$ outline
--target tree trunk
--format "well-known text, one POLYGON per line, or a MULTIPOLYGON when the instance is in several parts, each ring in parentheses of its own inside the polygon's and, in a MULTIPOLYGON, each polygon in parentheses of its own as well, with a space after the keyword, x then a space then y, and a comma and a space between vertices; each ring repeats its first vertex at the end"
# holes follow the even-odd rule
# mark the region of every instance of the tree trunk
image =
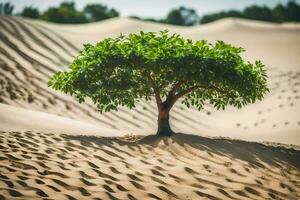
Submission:
POLYGON ((171 130, 169 122, 169 113, 170 109, 161 109, 160 111, 159 109, 158 122, 158 127, 157 134, 155 135, 160 136, 170 136, 174 134, 175 133, 171 130))

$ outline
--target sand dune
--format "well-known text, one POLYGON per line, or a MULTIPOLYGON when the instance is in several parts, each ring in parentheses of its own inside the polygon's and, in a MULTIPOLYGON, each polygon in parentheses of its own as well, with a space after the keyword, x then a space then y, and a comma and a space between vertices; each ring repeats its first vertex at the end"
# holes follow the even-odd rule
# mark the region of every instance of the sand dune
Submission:
POLYGON ((78 121, 63 117, 51 114, 19 108, 3 104, 0 104, 0 126, 2 131, 19 131, 30 130, 38 132, 52 132, 69 134, 76 135, 76 134, 83 135, 94 135, 110 137, 121 136, 125 131, 118 130, 106 128, 101 128, 84 122, 78 121))
POLYGON ((183 199, 299 199, 300 187, 299 156, 300 134, 300 56, 300 24, 276 24, 229 18, 204 25, 186 28, 139 21, 125 18, 117 18, 95 23, 80 25, 61 25, 16 17, 8 17, 0 16, 0 125, 0 199, 183 199), (73 98, 47 88, 47 81, 54 72, 67 69, 68 65, 77 54, 84 43, 95 42, 104 38, 140 31, 155 31, 167 29, 194 40, 205 39, 211 42, 222 40, 247 49, 243 55, 247 60, 261 59, 267 66, 271 91, 264 100, 239 110, 232 108, 218 112, 208 105, 200 112, 192 108, 188 109, 177 103, 171 114, 171 123, 175 131, 189 134, 179 134, 171 138, 155 141, 150 137, 135 136, 155 133, 157 110, 154 102, 150 103, 141 102, 132 110, 122 108, 117 112, 99 114, 91 102, 80 104, 73 98), (261 144, 263 141, 285 143, 284 148, 261 144), (256 143, 237 140, 209 138, 218 136, 261 142, 256 143), (119 138, 128 134, 134 135, 119 138))
POLYGON ((245 58, 250 60, 261 59, 268 67, 270 92, 263 101, 239 110, 230 108, 225 111, 216 111, 208 106, 201 112, 176 105, 171 115, 171 123, 176 131, 212 136, 227 136, 240 139, 259 141, 268 141, 300 144, 298 133, 300 130, 299 99, 300 58, 297 54, 300 50, 300 26, 296 24, 285 24, 281 25, 237 19, 225 19, 202 26, 186 28, 139 21, 125 18, 117 18, 95 23, 83 25, 61 25, 13 17, 0 17, 0 24, 0 46, 1 86, 1 93, 0 102, 14 106, 45 112, 90 123, 100 127, 113 129, 126 130, 130 133, 147 134, 155 132, 156 120, 156 111, 155 104, 140 103, 136 108, 130 111, 126 108, 122 108, 117 112, 100 114, 96 112, 94 107, 91 103, 80 104, 72 98, 47 88, 47 80, 57 70, 66 69, 68 64, 80 49, 83 43, 94 42, 109 36, 115 36, 121 33, 137 32, 141 30, 146 31, 156 31, 166 29, 180 33, 186 37, 193 39, 206 39, 213 42, 219 39, 241 46, 247 50, 244 54, 245 58))

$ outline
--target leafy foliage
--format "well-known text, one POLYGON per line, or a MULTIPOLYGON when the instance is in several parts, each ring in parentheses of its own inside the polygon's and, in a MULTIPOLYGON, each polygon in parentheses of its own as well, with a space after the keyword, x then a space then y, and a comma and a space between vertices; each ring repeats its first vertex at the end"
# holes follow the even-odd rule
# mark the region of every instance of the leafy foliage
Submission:
POLYGON ((151 100, 158 90, 160 99, 167 98, 172 92, 175 100, 183 98, 181 103, 187 106, 196 106, 200 111, 205 103, 209 103, 218 109, 231 105, 239 108, 245 105, 262 99, 264 94, 268 91, 266 80, 267 76, 263 65, 259 60, 253 64, 243 61, 240 55, 243 49, 219 41, 214 45, 202 40, 194 42, 183 38, 177 34, 169 34, 166 30, 159 33, 152 32, 136 34, 131 34, 127 37, 121 35, 116 38, 107 38, 93 45, 87 43, 81 52, 70 65, 69 70, 65 72, 58 72, 49 80, 49 85, 53 88, 75 96, 82 102, 89 96, 101 111, 117 110, 117 106, 125 106, 132 108, 139 99, 151 100))

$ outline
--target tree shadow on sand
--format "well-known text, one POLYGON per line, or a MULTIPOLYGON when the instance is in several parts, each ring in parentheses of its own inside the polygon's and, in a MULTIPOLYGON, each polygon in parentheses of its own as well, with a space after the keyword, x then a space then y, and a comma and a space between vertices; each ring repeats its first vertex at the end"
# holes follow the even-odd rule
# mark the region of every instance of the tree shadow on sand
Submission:
MULTIPOLYGON (((143 136, 139 136, 139 140, 133 141, 124 140, 124 138, 110 137, 112 138, 107 137, 85 136, 78 136, 64 135, 65 140, 78 140, 84 145, 90 146, 93 143, 99 145, 106 145, 110 147, 115 148, 113 144, 116 143, 120 145, 125 145, 129 148, 141 145, 147 145, 153 148, 157 148, 159 143, 163 142, 167 145, 172 145, 174 142, 183 147, 187 145, 200 150, 205 151, 209 154, 217 154, 217 155, 230 157, 234 159, 238 159, 247 162, 254 167, 266 168, 265 167, 264 163, 269 165, 278 167, 288 165, 300 169, 300 151, 292 148, 288 148, 280 146, 273 146, 260 143, 220 138, 211 138, 188 134, 178 133, 170 137, 156 137, 155 135, 143 136)), ((121 151, 123 150, 119 149, 117 150, 121 151)))

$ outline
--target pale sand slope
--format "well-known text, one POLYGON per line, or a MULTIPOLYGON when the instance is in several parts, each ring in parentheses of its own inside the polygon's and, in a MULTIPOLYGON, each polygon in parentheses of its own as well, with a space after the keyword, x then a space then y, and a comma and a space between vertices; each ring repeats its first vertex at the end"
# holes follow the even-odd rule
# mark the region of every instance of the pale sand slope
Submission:
POLYGON ((120 136, 123 135, 121 131, 112 129, 105 128, 101 128, 87 123, 74 120, 67 118, 45 113, 41 112, 24 109, 11 106, 0 103, 0 126, 2 131, 20 131, 29 130, 43 132, 45 133, 50 132, 62 133, 75 135, 77 134, 92 135, 96 135, 110 137, 120 136))
POLYGON ((144 199, 184 199, 188 200, 203 199, 221 200, 230 199, 241 200, 246 199, 271 199, 296 200, 300 198, 300 159, 300 151, 263 145, 259 143, 255 143, 222 139, 211 139, 203 137, 179 134, 171 138, 153 141, 153 137, 149 136, 139 141, 130 142, 124 138, 110 138, 104 137, 60 135, 56 133, 20 132, 0 132, 0 199, 57 199, 61 200, 88 199, 109 199, 113 200, 124 199, 137 200, 144 199))
POLYGON ((208 106, 203 111, 199 112, 193 109, 188 109, 177 103, 171 114, 171 123, 175 131, 211 136, 221 136, 256 141, 269 141, 300 145, 300 100, 299 96, 300 76, 300 58, 297 53, 300 52, 300 24, 275 24, 237 19, 226 19, 201 26, 185 28, 152 23, 123 18, 117 18, 95 23, 82 25, 60 25, 38 21, 16 18, 0 17, 0 64, 1 68, 0 75, 0 102, 18 107, 45 112, 78 120, 102 127, 119 130, 127 130, 127 133, 142 134, 154 133, 156 128, 156 107, 154 102, 150 104, 142 103, 138 104, 136 108, 130 111, 126 108, 122 108, 117 112, 99 114, 91 103, 80 104, 71 97, 52 90, 47 87, 47 82, 50 76, 58 70, 66 69, 67 65, 78 52, 83 43, 94 42, 109 36, 115 37, 121 32, 125 34, 132 32, 145 31, 156 31, 166 29, 180 33, 186 37, 194 39, 207 39, 212 42, 219 39, 245 48, 244 57, 249 60, 260 59, 267 65, 268 69, 270 92, 263 101, 246 107, 240 110, 231 108, 224 111, 216 111, 208 106))

